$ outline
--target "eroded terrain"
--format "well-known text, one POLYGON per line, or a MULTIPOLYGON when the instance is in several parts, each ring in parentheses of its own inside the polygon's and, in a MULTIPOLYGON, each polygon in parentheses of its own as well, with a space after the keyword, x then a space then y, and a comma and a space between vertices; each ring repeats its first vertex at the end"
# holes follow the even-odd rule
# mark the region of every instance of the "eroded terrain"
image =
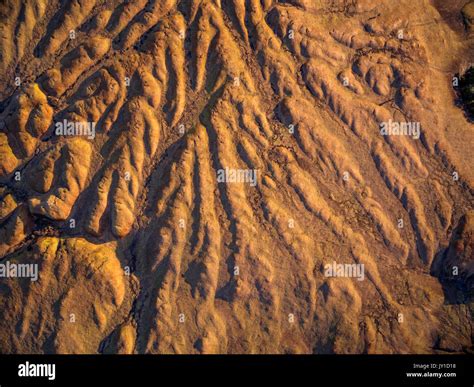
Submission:
POLYGON ((472 332, 474 256, 473 164, 474 126, 456 94, 456 80, 473 63, 474 4, 468 1, 388 0, 202 0, 70 1, 3 1, 0 9, 0 263, 37 264, 39 278, 0 278, 0 353, 444 353, 472 351, 472 332), (334 263, 364 268, 364 278, 328 277, 325 266, 334 263), (408 123, 413 130, 405 135, 382 132, 381 127, 408 123), (232 182, 231 171, 243 171, 245 180, 232 182), (218 178, 224 170, 228 180, 218 178))

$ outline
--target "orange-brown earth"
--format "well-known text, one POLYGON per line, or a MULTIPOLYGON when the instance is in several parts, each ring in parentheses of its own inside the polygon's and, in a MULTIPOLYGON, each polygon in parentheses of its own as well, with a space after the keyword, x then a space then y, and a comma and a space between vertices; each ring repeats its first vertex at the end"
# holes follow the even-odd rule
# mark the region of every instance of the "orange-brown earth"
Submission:
POLYGON ((40 278, 0 278, 0 353, 439 353, 472 351, 474 261, 473 162, 474 128, 457 100, 452 78, 466 71, 473 59, 474 3, 467 1, 391 0, 138 0, 132 1, 78 0, 5 0, 0 4, 0 263, 37 263, 40 278), (420 123, 420 136, 382 136, 380 126, 387 121, 420 123), (326 276, 325 265, 333 263, 364 265, 365 279, 326 276), (219 169, 256 170, 256 184, 219 182, 219 169), (95 123, 94 136, 57 134, 56 123, 95 123))

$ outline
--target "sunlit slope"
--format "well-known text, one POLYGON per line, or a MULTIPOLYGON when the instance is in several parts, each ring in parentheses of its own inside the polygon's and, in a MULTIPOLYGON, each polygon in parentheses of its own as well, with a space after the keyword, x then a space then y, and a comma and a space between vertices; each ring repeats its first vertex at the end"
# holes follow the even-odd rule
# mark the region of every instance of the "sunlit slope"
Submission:
POLYGON ((473 227, 473 169, 474 127, 458 102, 453 84, 474 58, 469 24, 463 24, 463 3, 447 9, 427 0, 379 1, 268 0, 36 1, 7 1, 1 6, 0 51, 0 199, 0 262, 37 263, 40 278, 0 278, 0 353, 407 353, 460 352, 472 349, 473 227), (363 269, 363 276, 328 276, 326 267, 335 264, 363 269))

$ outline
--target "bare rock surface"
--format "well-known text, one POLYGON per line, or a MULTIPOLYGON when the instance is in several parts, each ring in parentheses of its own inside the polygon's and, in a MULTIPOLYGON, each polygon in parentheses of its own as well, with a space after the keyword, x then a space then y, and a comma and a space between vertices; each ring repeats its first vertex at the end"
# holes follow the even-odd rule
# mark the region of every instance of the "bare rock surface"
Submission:
POLYGON ((0 276, 0 353, 423 353, 468 352, 473 350, 473 243, 474 127, 456 98, 456 76, 465 72, 474 59, 472 1, 386 0, 279 0, 21 1, 3 1, 0 8, 0 265, 32 265, 38 269, 38 279, 0 276), (351 269, 340 273, 329 273, 331 267, 351 269))

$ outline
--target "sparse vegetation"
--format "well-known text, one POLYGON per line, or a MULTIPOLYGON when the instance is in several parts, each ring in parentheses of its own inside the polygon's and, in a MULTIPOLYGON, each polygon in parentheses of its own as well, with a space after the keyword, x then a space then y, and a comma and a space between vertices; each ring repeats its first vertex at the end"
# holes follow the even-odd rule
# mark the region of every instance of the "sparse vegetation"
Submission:
POLYGON ((470 67, 460 78, 459 85, 459 89, 458 87, 460 97, 462 101, 463 106, 470 119, 474 121, 474 67, 470 67))

